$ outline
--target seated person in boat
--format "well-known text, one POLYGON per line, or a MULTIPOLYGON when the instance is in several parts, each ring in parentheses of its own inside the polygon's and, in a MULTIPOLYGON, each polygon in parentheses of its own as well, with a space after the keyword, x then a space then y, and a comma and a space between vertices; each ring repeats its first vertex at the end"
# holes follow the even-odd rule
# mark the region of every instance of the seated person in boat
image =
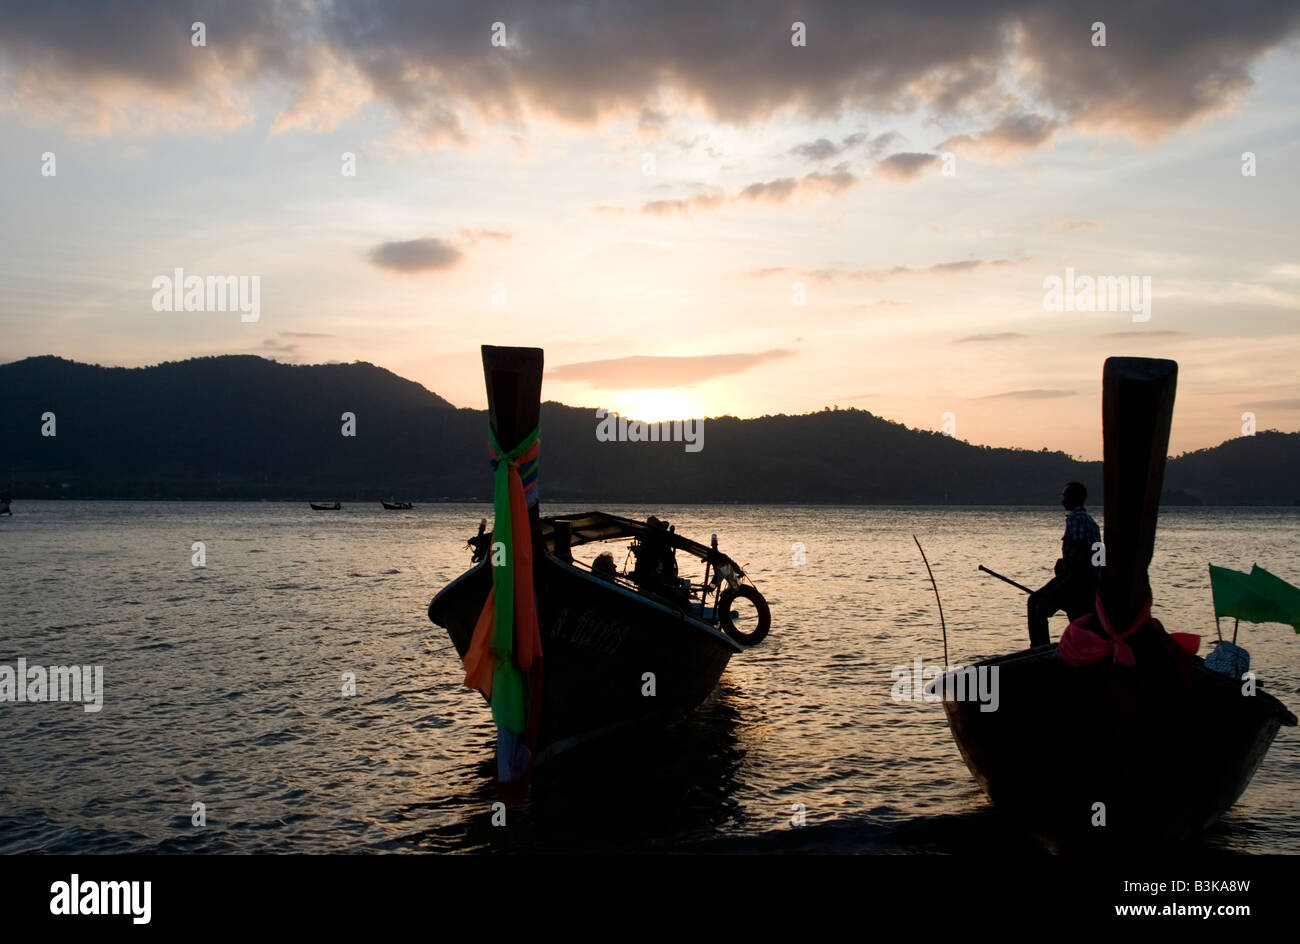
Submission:
POLYGON ((639 538, 631 547, 635 561, 631 577, 640 589, 664 597, 676 599, 687 597, 681 586, 674 550, 668 537, 668 524, 651 515, 647 520, 650 530, 639 538))
POLYGON ((617 574, 617 567, 613 555, 609 552, 603 552, 596 557, 591 566, 591 572, 595 575, 603 579, 611 581, 615 581, 617 574))
POLYGON ((472 563, 478 563, 487 556, 491 548, 491 533, 486 532, 487 522, 485 518, 480 521, 477 535, 467 541, 467 548, 473 550, 472 563))
POLYGON ((1083 506, 1087 496, 1086 487, 1078 482, 1070 482, 1062 490, 1062 504, 1067 512, 1065 529, 1062 540, 1062 556, 1055 563, 1055 577, 1028 598, 1028 623, 1031 647, 1049 644, 1048 618, 1063 609, 1072 620, 1093 610, 1100 568, 1093 566, 1094 545, 1101 541, 1099 526, 1083 506))

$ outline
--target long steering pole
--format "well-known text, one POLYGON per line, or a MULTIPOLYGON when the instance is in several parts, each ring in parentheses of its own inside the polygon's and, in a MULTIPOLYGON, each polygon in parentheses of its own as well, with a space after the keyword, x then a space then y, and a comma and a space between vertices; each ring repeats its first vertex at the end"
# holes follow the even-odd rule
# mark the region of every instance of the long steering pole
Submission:
POLYGON ((1013 586, 1028 594, 1035 592, 1030 588, 990 569, 981 564, 978 569, 988 574, 1013 586))

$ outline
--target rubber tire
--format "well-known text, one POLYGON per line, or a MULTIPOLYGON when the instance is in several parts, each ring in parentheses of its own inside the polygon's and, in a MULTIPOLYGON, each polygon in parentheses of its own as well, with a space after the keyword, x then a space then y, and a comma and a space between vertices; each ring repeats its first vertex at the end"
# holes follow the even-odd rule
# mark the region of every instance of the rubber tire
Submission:
POLYGON ((770 629, 771 621, 770 609, 764 597, 754 586, 742 585, 725 591, 717 604, 720 615, 720 623, 725 633, 735 641, 747 647, 756 645, 766 637, 770 629), (750 633, 741 632, 735 625, 731 616, 731 604, 738 598, 745 598, 752 602, 758 612, 758 626, 750 633))

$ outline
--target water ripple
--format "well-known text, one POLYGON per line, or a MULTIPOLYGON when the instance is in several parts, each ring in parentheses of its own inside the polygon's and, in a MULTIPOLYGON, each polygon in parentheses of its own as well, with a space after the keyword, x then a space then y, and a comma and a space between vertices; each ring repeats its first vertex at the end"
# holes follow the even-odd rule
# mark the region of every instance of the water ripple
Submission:
MULTIPOLYGON (((538 773, 530 801, 509 811, 508 829, 492 826, 493 725, 480 697, 462 687, 463 669, 424 613, 431 593, 466 566, 464 545, 487 506, 429 506, 400 519, 358 509, 326 520, 303 507, 266 503, 24 502, 0 540, 0 663, 104 665, 105 708, 92 715, 73 705, 3 705, 6 771, 0 786, 0 852, 199 853, 571 850, 914 852, 1040 854, 1038 846, 988 805, 959 758, 938 705, 894 702, 892 668, 942 658, 942 644, 929 583, 910 536, 922 538, 943 596, 952 661, 963 662, 1022 646, 1024 597, 975 570, 983 562, 1028 584, 1046 581, 1059 544, 1059 509, 611 507, 617 514, 666 516, 687 536, 718 534, 723 548, 742 562, 773 604, 774 631, 762 647, 734 658, 719 688, 695 715, 672 727, 632 732, 598 750, 573 753, 538 773), (207 543, 206 569, 191 567, 191 541, 207 543), (792 543, 803 542, 807 560, 793 564, 792 543)), ((1159 617, 1172 629, 1214 633, 1205 564, 1248 567, 1255 559, 1291 580, 1300 578, 1299 509, 1167 509, 1152 571, 1159 617)), ((1211 850, 1300 853, 1294 784, 1300 772, 1300 737, 1284 728, 1243 800, 1204 841, 1211 850)), ((1288 630, 1243 625, 1242 638, 1266 687, 1297 707, 1300 697, 1299 643, 1288 630)))

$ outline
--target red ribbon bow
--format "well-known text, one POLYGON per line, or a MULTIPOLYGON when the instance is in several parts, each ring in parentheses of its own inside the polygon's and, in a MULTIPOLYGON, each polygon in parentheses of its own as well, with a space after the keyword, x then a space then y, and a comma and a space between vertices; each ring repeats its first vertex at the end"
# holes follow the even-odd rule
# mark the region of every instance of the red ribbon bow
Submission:
POLYGON ((1086 628, 1095 615, 1090 613, 1073 620, 1062 635, 1059 644, 1059 653, 1066 663, 1077 668, 1099 664, 1109 656, 1117 665, 1134 666, 1136 662, 1132 648, 1126 640, 1138 629, 1149 624, 1159 633, 1167 635, 1188 655, 1194 655, 1199 647, 1199 635, 1184 633, 1167 634, 1159 620, 1150 616, 1152 601, 1149 595, 1130 626, 1122 632, 1116 632, 1104 609, 1100 597, 1096 599, 1096 617, 1107 637, 1102 637, 1086 628))

